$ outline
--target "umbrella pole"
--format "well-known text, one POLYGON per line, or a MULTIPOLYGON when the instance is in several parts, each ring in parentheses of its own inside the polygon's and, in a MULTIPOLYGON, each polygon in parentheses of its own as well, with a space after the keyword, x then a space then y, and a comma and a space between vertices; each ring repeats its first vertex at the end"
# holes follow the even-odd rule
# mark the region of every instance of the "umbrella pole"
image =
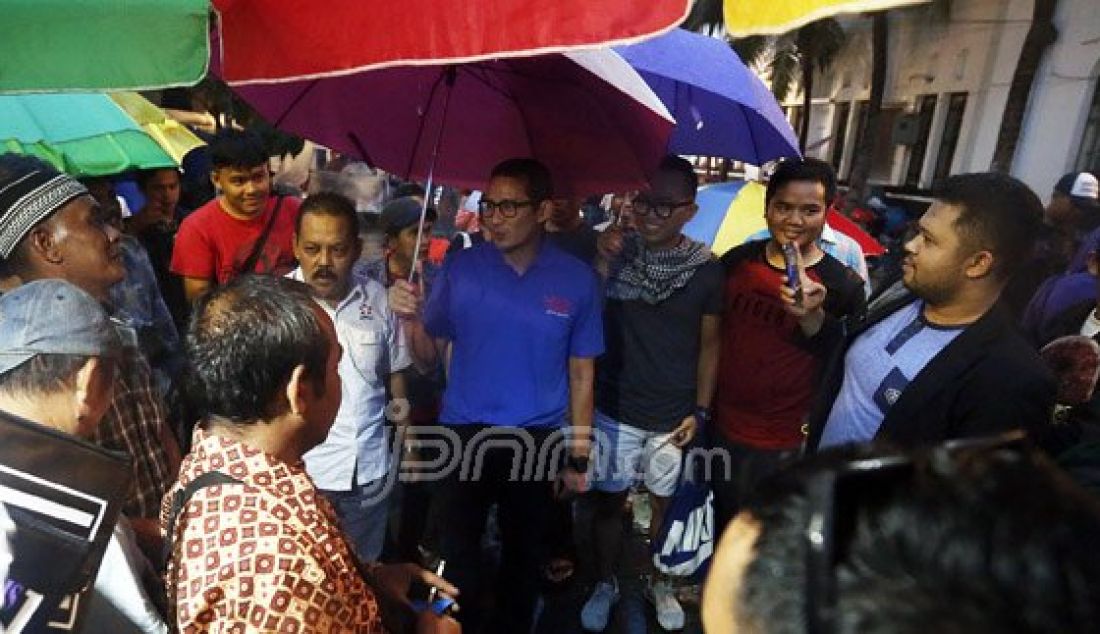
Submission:
MULTIPOLYGON (((446 122, 450 99, 456 78, 456 68, 452 66, 447 69, 446 78, 446 89, 443 99, 443 107, 440 125, 434 144, 430 161, 424 199, 419 219, 415 251, 409 275, 409 281, 413 282, 417 272, 420 256, 421 245, 424 238, 424 227, 426 219, 426 215, 433 188, 434 171, 438 158, 446 122)), ((413 150, 414 154, 416 150, 414 146, 413 150)))

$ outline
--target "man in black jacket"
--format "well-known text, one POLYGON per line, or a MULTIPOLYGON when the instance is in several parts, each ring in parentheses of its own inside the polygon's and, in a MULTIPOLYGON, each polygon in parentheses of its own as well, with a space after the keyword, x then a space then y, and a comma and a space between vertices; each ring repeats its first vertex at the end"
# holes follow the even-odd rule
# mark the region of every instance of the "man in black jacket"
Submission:
MULTIPOLYGON (((815 448, 880 439, 908 448, 954 438, 983 435, 1021 427, 1035 433, 1049 422, 1055 395, 1055 381, 1033 348, 1017 332, 998 304, 1002 290, 1021 263, 1026 262, 1041 215, 1041 204, 1037 196, 1020 181, 1005 175, 989 173, 951 176, 934 193, 934 202, 919 223, 918 234, 905 245, 904 282, 909 292, 869 315, 863 323, 843 324, 827 319, 819 304, 824 293, 807 292, 803 307, 809 320, 821 323, 816 337, 843 341, 826 370, 822 395, 810 419, 809 446, 815 448)), ((805 278, 802 285, 813 292, 819 285, 805 278)))

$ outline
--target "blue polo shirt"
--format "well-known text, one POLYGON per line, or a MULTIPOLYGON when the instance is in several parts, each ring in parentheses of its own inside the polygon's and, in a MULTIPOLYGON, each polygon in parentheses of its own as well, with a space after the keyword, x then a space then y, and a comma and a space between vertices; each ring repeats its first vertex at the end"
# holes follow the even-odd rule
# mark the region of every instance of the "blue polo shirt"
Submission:
POLYGON ((595 358, 603 352, 602 306, 600 285, 593 268, 544 240, 532 265, 521 276, 507 264, 499 250, 489 242, 450 255, 437 276, 424 312, 424 325, 430 335, 452 341, 452 355, 440 422, 457 425, 477 423, 519 427, 557 427, 565 420, 569 399, 568 362, 570 357, 595 358))

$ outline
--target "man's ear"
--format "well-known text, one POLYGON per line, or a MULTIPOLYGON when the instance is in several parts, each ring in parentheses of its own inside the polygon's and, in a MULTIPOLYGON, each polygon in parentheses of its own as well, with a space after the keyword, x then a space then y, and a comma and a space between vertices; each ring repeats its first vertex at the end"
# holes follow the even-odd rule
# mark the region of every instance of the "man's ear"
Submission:
POLYGON ((554 204, 552 200, 548 199, 543 201, 538 205, 536 219, 539 224, 543 225, 551 219, 554 208, 554 204))
POLYGON ((1087 269, 1090 275, 1096 277, 1100 277, 1100 251, 1095 251, 1095 250, 1089 253, 1087 261, 1087 269))
POLYGON ((684 224, 686 224, 692 220, 698 212, 699 206, 697 203, 693 202, 688 206, 688 210, 685 215, 684 220, 684 224))
POLYGON ((216 191, 220 193, 222 190, 219 184, 219 173, 217 169, 215 169, 210 171, 210 180, 216 191))
POLYGON ((36 260, 40 260, 53 265, 59 265, 64 261, 55 232, 45 223, 41 223, 30 231, 25 238, 27 242, 27 247, 31 252, 36 260))
POLYGON ((111 365, 99 357, 89 357, 76 373, 74 381, 74 412, 76 420, 82 422, 94 412, 102 413, 110 399, 113 385, 107 373, 111 372, 111 365))
POLYGON ((992 274, 995 261, 993 254, 987 250, 983 250, 973 254, 968 258, 965 273, 970 279, 977 279, 985 277, 992 274))
POLYGON ((304 365, 298 364, 294 369, 286 386, 286 394, 288 411, 300 417, 304 417, 307 409, 307 405, 308 401, 305 397, 305 391, 311 389, 304 365))

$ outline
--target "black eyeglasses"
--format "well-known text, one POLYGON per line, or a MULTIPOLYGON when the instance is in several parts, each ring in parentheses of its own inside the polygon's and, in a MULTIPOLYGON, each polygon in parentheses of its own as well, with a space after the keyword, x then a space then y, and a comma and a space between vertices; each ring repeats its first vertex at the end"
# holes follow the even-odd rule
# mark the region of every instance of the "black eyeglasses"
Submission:
POLYGON ((533 200, 518 201, 514 200, 507 200, 495 201, 484 199, 479 200, 478 207, 479 211, 482 216, 486 216, 501 212, 504 218, 514 218, 517 214, 519 209, 524 207, 533 206, 534 202, 533 200))
POLYGON ((655 214, 658 218, 665 219, 669 218, 677 209, 691 204, 695 201, 687 200, 677 202, 661 201, 654 201, 643 197, 639 197, 634 199, 632 206, 633 212, 637 215, 645 216, 651 214, 655 214))
MULTIPOLYGON (((888 496, 911 479, 915 464, 912 455, 899 454, 852 460, 839 467, 816 474, 807 485, 808 518, 805 530, 806 582, 805 592, 806 630, 808 634, 833 634, 837 624, 837 570, 839 563, 838 535, 850 535, 855 529, 857 511, 861 506, 873 504, 875 499, 888 496)), ((1025 450, 1028 439, 1023 431, 1016 430, 995 436, 948 441, 929 450, 928 460, 935 470, 948 472, 963 454, 983 453, 998 450, 1025 450)))

